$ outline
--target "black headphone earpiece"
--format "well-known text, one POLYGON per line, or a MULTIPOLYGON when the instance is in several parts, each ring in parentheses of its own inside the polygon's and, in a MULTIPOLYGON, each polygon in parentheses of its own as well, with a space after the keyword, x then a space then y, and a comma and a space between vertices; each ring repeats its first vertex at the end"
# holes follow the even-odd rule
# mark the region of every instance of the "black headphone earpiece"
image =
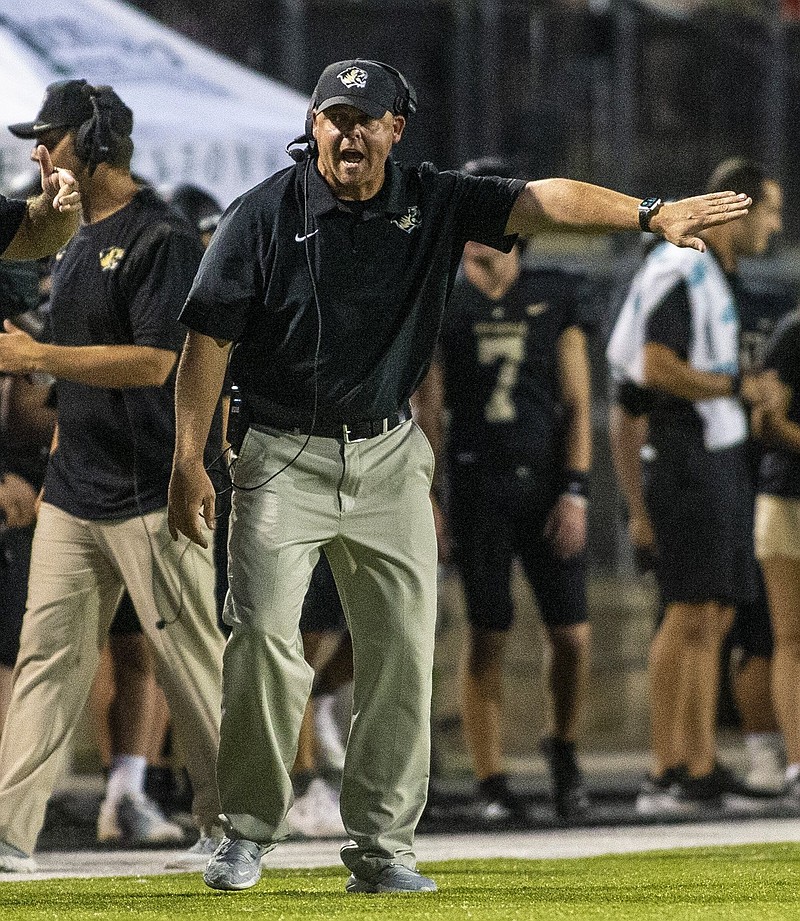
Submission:
POLYGON ((91 117, 78 129, 75 139, 75 149, 77 154, 88 166, 91 176, 99 164, 107 159, 110 150, 111 138, 111 131, 108 119, 100 100, 101 90, 86 83, 82 90, 89 98, 93 112, 91 117))
POLYGON ((315 100, 312 97, 307 110, 304 131, 305 138, 311 151, 315 150, 316 143, 313 134, 313 112, 315 100))

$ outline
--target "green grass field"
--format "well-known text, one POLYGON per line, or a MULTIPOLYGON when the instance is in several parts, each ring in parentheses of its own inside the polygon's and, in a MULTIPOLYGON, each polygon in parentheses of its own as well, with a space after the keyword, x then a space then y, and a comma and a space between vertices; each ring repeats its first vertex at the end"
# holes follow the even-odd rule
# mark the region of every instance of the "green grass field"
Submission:
POLYGON ((367 918, 389 921, 472 921, 582 919, 613 919, 617 921, 708 919, 716 921, 763 921, 800 919, 800 843, 664 851, 567 860, 469 860, 427 864, 421 869, 437 878, 439 893, 413 896, 349 896, 342 891, 347 872, 342 868, 285 871, 267 869, 256 888, 240 893, 216 893, 205 888, 199 874, 0 883, 0 920, 5 921, 113 921, 136 918, 146 921, 183 921, 190 918, 212 921, 354 921, 367 918))

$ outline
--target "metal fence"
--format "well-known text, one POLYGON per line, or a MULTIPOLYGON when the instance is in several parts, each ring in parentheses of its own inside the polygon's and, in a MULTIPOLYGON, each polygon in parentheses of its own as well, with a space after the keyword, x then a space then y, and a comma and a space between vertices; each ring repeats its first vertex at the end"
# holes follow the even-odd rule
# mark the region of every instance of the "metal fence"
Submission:
POLYGON ((442 167, 453 167, 478 154, 499 153, 514 158, 525 176, 565 175, 611 185, 634 194, 681 194, 698 190, 716 161, 738 152, 764 161, 783 182, 787 195, 787 240, 800 243, 800 181, 789 156, 800 140, 800 23, 795 2, 769 2, 713 3, 700 0, 551 0, 544 2, 506 0, 230 0, 222 7, 208 0, 139 0, 137 5, 197 39, 309 94, 320 70, 330 61, 353 56, 378 57, 402 69, 419 90, 421 109, 409 137, 407 156, 431 159, 442 167))

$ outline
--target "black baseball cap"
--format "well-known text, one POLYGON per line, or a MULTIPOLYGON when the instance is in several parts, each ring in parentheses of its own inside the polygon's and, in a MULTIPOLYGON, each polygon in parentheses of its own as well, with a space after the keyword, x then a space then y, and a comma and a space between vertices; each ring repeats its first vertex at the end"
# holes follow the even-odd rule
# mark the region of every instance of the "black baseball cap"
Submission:
POLYGON ((133 125, 133 116, 131 111, 109 86, 92 87, 84 78, 53 82, 47 87, 42 105, 35 119, 30 122, 17 123, 9 126, 10 132, 18 138, 27 139, 34 139, 46 132, 58 128, 78 128, 93 116, 92 95, 102 98, 104 106, 110 114, 116 133, 126 135, 131 133, 133 125))
POLYGON ((314 90, 311 101, 313 110, 322 111, 334 105, 348 105, 356 108, 373 118, 382 118, 387 111, 398 114, 398 99, 401 95, 399 81, 387 67, 375 61, 354 59, 337 62, 327 66, 322 73, 314 90))

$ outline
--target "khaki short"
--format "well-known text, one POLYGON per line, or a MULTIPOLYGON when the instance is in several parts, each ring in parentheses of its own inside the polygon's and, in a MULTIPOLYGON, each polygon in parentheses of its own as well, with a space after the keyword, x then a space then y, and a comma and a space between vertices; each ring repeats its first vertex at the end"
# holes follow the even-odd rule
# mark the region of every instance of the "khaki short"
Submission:
POLYGON ((756 557, 760 560, 775 557, 784 557, 800 559, 800 499, 788 499, 766 494, 759 494, 756 499, 755 512, 754 539, 756 557))

